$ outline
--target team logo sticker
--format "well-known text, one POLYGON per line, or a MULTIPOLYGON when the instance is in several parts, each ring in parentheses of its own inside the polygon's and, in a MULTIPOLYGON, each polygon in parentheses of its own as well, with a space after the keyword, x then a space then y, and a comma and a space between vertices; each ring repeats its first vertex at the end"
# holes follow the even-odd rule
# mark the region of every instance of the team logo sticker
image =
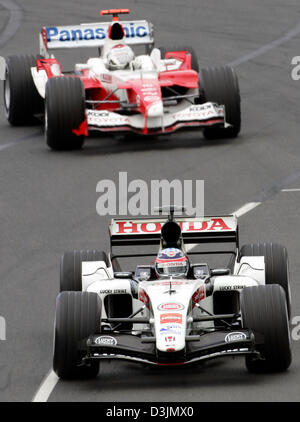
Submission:
POLYGON ((158 306, 158 310, 163 311, 177 311, 182 310, 184 309, 184 305, 180 303, 163 303, 158 306))
POLYGON ((108 336, 101 336, 99 337, 98 337, 93 341, 98 345, 114 346, 117 345, 117 341, 114 337, 108 336))
POLYGON ((160 323, 162 324, 169 323, 173 323, 182 324, 182 315, 178 313, 167 313, 165 314, 161 314, 160 317, 160 323))
POLYGON ((245 333, 241 332, 233 332, 228 334, 227 334, 225 338, 225 342, 228 343, 240 341, 246 340, 247 339, 247 335, 245 333))

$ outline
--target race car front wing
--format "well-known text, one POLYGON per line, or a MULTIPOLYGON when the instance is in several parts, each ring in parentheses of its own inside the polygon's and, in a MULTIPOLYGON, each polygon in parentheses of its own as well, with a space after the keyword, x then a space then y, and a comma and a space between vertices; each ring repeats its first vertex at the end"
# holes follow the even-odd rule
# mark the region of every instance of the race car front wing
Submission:
POLYGON ((208 102, 204 104, 194 105, 194 104, 180 110, 175 108, 171 112, 171 109, 164 112, 162 116, 152 117, 140 114, 125 115, 120 113, 103 110, 89 109, 86 110, 87 124, 89 130, 97 130, 107 132, 114 131, 130 131, 142 134, 166 134, 182 128, 194 127, 203 128, 214 125, 224 127, 229 127, 225 120, 225 109, 223 105, 208 102))
POLYGON ((256 351, 256 347, 260 342, 259 335, 255 335, 251 330, 240 329, 236 330, 220 330, 198 335, 186 336, 186 346, 184 350, 180 352, 159 352, 155 346, 155 337, 144 336, 140 336, 132 334, 105 332, 101 334, 92 335, 80 344, 87 354, 83 361, 88 362, 95 359, 120 359, 134 361, 140 363, 155 365, 187 365, 200 361, 225 356, 233 356, 250 354, 259 356, 259 352, 256 351))

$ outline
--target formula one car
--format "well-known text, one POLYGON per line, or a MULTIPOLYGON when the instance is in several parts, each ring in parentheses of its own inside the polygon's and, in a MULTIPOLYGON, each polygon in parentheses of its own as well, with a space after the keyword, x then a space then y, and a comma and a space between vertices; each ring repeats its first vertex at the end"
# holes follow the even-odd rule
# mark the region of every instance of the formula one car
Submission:
POLYGON ((184 217, 174 218, 174 207, 170 207, 168 219, 158 218, 128 220, 112 219, 110 226, 111 249, 109 254, 95 250, 66 252, 62 257, 61 264, 60 293, 57 298, 56 307, 53 368, 57 375, 63 379, 78 377, 93 377, 98 374, 99 362, 104 359, 121 359, 151 365, 186 365, 213 358, 244 355, 249 372, 285 371, 291 363, 291 353, 289 328, 290 298, 287 250, 276 243, 249 244, 239 248, 238 227, 235 215, 198 218, 184 217), (202 261, 190 262, 191 257, 201 254, 230 254, 231 258, 227 268, 212 268, 202 261), (146 260, 156 255, 155 264, 137 265, 134 271, 121 270, 120 261, 125 258, 146 260), (208 245, 232 243, 233 247, 213 249, 208 245), (155 245, 159 252, 141 252, 141 248, 155 245), (124 248, 131 249, 138 246, 138 253, 124 253, 124 248), (186 249, 192 244, 188 254, 186 249))
POLYGON ((142 135, 159 135, 171 133, 179 129, 199 128, 204 130, 204 136, 209 139, 219 137, 236 137, 240 131, 241 123, 240 96, 237 76, 232 68, 227 67, 200 69, 194 49, 184 46, 154 49, 153 25, 146 21, 118 21, 118 14, 129 13, 129 9, 114 9, 100 12, 104 15, 113 14, 113 22, 90 23, 73 26, 43 27, 40 36, 40 56, 11 56, 6 59, 6 70, 4 86, 4 102, 8 121, 13 125, 29 124, 35 116, 44 114, 46 140, 49 147, 55 150, 64 150, 81 148, 85 138, 92 131, 111 133, 124 133, 132 132, 142 135), (57 49, 80 48, 97 47, 100 54, 84 63, 77 63, 73 73, 63 73, 61 63, 50 52, 57 49), (130 45, 145 47, 146 54, 135 55, 130 45))

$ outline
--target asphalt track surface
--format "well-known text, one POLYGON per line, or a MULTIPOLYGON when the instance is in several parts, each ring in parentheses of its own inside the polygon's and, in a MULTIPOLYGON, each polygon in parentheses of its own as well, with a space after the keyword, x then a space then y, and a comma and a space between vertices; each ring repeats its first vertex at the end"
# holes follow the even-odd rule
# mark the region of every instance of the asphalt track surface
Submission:
MULTIPOLYGON (((300 11, 298 0, 186 0, 157 0, 117 2, 89 0, 84 2, 67 0, 19 0, 17 8, 7 1, 0 1, 0 55, 38 52, 38 33, 42 25, 74 23, 96 21, 99 8, 127 6, 133 10, 132 18, 149 20, 155 24, 157 45, 185 44, 195 46, 201 67, 231 63, 236 66, 241 88, 243 120, 242 132, 238 139, 231 140, 205 141, 199 132, 180 133, 157 139, 118 139, 107 137, 90 139, 81 152, 54 153, 46 147, 41 126, 14 128, 9 126, 4 116, 2 94, 0 102, 0 219, 1 223, 0 262, 0 314, 7 319, 7 341, 0 341, 0 401, 31 401, 52 363, 52 339, 55 299, 58 292, 59 258, 64 251, 76 248, 108 249, 107 227, 109 217, 99 217, 96 212, 96 183, 103 179, 117 180, 119 171, 127 171, 129 180, 140 178, 149 181, 153 178, 164 179, 205 179, 205 210, 207 214, 230 213, 249 202, 256 201, 263 203, 240 218, 241 244, 253 241, 278 241, 288 247, 290 261, 293 315, 300 315, 300 294, 299 277, 300 191, 282 191, 282 189, 300 188, 300 120, 299 116, 300 84, 290 78, 292 56, 299 55, 300 35, 300 11)), ((300 342, 293 341, 293 362, 288 372, 274 375, 252 375, 247 373, 242 359, 214 361, 192 369, 165 371, 149 369, 129 363, 103 363, 98 377, 95 381, 58 382, 49 398, 50 401, 267 401, 298 401, 300 377, 300 342)))

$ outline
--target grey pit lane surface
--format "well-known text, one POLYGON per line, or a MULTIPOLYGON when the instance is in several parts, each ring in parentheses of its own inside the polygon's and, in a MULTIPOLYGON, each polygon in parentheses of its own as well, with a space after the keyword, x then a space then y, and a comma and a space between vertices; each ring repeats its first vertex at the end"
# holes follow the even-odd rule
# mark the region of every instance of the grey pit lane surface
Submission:
MULTIPOLYGON (((0 314, 7 319, 7 341, 0 341, 0 401, 30 401, 51 366, 53 321, 56 295, 58 291, 59 259, 63 251, 75 248, 108 248, 107 227, 109 218, 96 216, 96 183, 103 178, 117 180, 119 171, 128 171, 128 179, 205 179, 205 212, 214 214, 231 212, 284 182, 293 180, 293 187, 300 187, 300 178, 294 177, 300 172, 299 155, 299 85, 290 78, 290 59, 299 53, 299 35, 265 54, 237 67, 243 103, 243 126, 241 136, 235 140, 204 141, 199 132, 180 133, 166 138, 122 140, 108 137, 89 140, 82 152, 54 153, 46 148, 41 127, 12 128, 8 126, 4 116, 1 91, 0 126, 0 203, 1 231, 0 254, 0 314)), ((294 360, 290 370, 284 374, 257 376, 246 373, 242 360, 217 361, 192 369, 165 371, 151 370, 128 363, 104 363, 97 380, 85 382, 59 382, 50 397, 50 401, 63 400, 131 401, 136 400, 182 401, 191 400, 299 400, 299 342, 294 342, 294 360)), ((155 24, 157 45, 189 44, 195 47, 201 66, 220 65, 231 62, 279 38, 299 23, 298 1, 203 0, 199 9, 197 1, 127 1, 126 5, 133 10, 132 19, 148 19, 155 24)), ((300 315, 298 278, 299 268, 298 250, 300 193, 280 193, 240 219, 241 243, 259 240, 277 241, 288 246, 292 274, 293 314, 300 315)), ((23 22, 17 33, 0 51, 0 55, 38 52, 38 32, 43 24, 67 24, 98 20, 99 2, 92 0, 81 3, 68 0, 58 1, 27 0, 19 3, 24 9, 23 22)), ((101 8, 111 7, 111 1, 102 1, 101 8)))

